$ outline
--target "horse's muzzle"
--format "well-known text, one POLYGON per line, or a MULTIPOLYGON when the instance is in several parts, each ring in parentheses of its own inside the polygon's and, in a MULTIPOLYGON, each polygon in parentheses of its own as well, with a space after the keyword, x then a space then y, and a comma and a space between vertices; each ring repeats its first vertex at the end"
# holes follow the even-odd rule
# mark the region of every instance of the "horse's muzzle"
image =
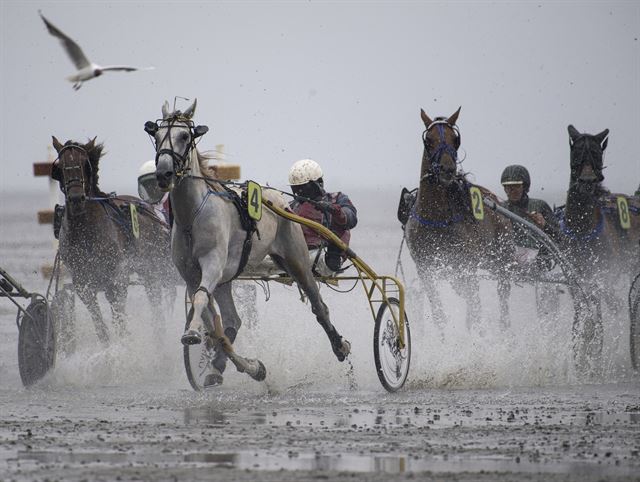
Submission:
POLYGON ((157 172, 156 177, 160 191, 167 192, 171 190, 173 182, 173 172, 169 170, 162 172, 157 172))

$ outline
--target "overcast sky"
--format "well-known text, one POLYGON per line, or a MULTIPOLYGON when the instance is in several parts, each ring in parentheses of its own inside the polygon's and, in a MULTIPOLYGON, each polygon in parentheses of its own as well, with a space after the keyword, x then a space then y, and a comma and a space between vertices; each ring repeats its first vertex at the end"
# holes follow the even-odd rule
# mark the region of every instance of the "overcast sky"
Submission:
MULTIPOLYGON (((529 166, 533 180, 532 192, 553 202, 567 190, 569 172, 568 123, 589 134, 611 129, 604 182, 612 191, 633 193, 640 180, 640 1, 437 2, 288 2, 50 1, 0 0, 1 97, 0 112, 0 188, 4 191, 18 189, 47 189, 43 179, 32 177, 32 162, 46 160, 52 134, 62 141, 96 137, 107 146, 100 177, 102 190, 135 193, 138 166, 155 155, 142 124, 160 117, 162 103, 177 96, 199 99, 194 121, 211 127, 199 146, 204 151, 224 143, 228 161, 241 164, 243 177, 285 188, 288 169, 295 160, 309 156, 321 163, 330 191, 369 187, 381 190, 417 185, 422 151, 420 107, 432 117, 451 114, 462 105, 459 121, 465 170, 473 172, 473 180, 503 194, 498 181, 503 168, 512 162, 529 166), (49 34, 38 14, 39 8, 51 22, 79 43, 88 57, 97 63, 154 66, 156 70, 130 73, 107 73, 74 91, 65 77, 75 70, 58 41, 49 34)), ((178 107, 184 109, 188 103, 179 100, 178 107)))

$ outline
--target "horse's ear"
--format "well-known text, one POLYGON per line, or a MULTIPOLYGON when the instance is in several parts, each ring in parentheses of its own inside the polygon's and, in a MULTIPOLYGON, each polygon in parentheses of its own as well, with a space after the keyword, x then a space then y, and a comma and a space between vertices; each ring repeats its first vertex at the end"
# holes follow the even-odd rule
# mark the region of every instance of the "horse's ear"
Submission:
POLYGON ((426 127, 427 127, 432 124, 432 121, 422 108, 421 111, 421 117, 426 127))
POLYGON ((163 119, 167 119, 169 116, 171 112, 170 111, 170 107, 168 101, 165 101, 162 107, 162 113, 163 119))
POLYGON ((187 108, 183 114, 184 117, 188 119, 191 119, 193 116, 194 115, 197 103, 197 98, 196 98, 191 106, 187 108))
POLYGON ((603 151, 606 149, 608 143, 608 139, 609 129, 605 129, 605 130, 595 136, 598 141, 600 144, 603 151))
POLYGON ((97 138, 97 136, 96 136, 87 143, 85 147, 87 151, 88 152, 89 152, 95 148, 95 142, 97 138))
POLYGON ((568 131, 570 139, 570 143, 573 144, 573 143, 576 139, 578 137, 581 135, 579 131, 572 125, 569 125, 568 127, 568 131))
POLYGON ((52 136, 52 140, 53 146, 56 150, 59 153, 63 146, 58 140, 55 136, 52 136))
POLYGON ((447 123, 452 126, 455 125, 459 115, 461 108, 461 106, 460 106, 457 111, 453 114, 447 119, 447 123))

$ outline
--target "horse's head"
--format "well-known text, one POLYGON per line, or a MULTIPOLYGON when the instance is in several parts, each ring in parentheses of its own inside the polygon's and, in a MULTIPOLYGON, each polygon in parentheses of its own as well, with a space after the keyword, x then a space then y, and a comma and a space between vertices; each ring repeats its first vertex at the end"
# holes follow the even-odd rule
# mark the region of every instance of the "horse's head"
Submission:
POLYGON ((460 135, 456 123, 461 107, 448 118, 437 117, 432 121, 422 108, 421 116, 426 128, 423 134, 424 153, 421 180, 427 180, 433 183, 440 183, 446 186, 450 185, 457 173, 457 151, 460 145, 460 135))
POLYGON ((603 169, 603 155, 607 146, 609 130, 607 129, 596 135, 581 133, 570 124, 568 128, 570 143, 570 157, 571 175, 570 184, 580 192, 585 193, 593 193, 598 185, 604 180, 603 169))
POLYGON ((184 112, 176 111, 170 112, 168 102, 165 102, 162 108, 162 119, 155 122, 149 121, 145 123, 145 131, 154 138, 156 149, 156 175, 159 187, 165 192, 171 190, 176 178, 180 179, 190 168, 190 163, 192 152, 195 148, 195 140, 207 132, 209 127, 203 125, 195 126, 191 119, 195 111, 197 100, 184 112))
POLYGON ((71 216, 83 214, 86 198, 98 193, 98 165, 104 145, 95 143, 95 138, 84 144, 68 140, 64 145, 59 142, 56 137, 52 136, 53 145, 58 154, 58 158, 52 165, 51 177, 59 182, 60 188, 65 195, 65 202, 71 216))

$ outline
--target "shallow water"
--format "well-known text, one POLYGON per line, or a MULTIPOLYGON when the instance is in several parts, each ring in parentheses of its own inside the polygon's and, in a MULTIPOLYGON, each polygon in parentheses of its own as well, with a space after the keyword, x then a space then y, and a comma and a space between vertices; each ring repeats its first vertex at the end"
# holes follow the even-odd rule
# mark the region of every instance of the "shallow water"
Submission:
MULTIPOLYGON (((179 339, 184 323, 182 287, 169 320, 158 334, 144 294, 140 287, 131 287, 128 300, 129 326, 133 336, 103 349, 99 345, 85 309, 77 302, 77 331, 82 341, 72 356, 59 355, 55 369, 33 389, 23 390, 18 373, 15 307, 0 299, 0 478, 31 480, 45 478, 109 480, 119 478, 247 480, 278 475, 278 480, 300 480, 328 473, 333 479, 351 473, 384 480, 413 473, 437 479, 470 476, 481 479, 567 476, 571 479, 634 478, 640 471, 640 386, 628 360, 628 325, 623 312, 607 316, 602 375, 584 381, 573 368, 570 306, 567 301, 558 319, 538 319, 531 286, 514 286, 511 301, 512 327, 505 333, 498 328, 494 281, 482 281, 482 318, 471 332, 465 328, 464 304, 446 283, 440 286, 451 321, 442 334, 434 327, 405 249, 403 259, 407 285, 407 311, 412 332, 413 350, 410 374, 404 391, 387 395, 376 377, 372 355, 373 320, 364 294, 358 286, 351 293, 335 293, 323 286, 322 291, 336 326, 352 344, 353 373, 334 359, 326 337, 294 287, 269 286, 269 300, 258 285, 257 326, 243 328, 237 340, 237 352, 264 361, 269 375, 259 384, 229 367, 223 386, 205 393, 193 393, 185 377, 179 339)), ((55 252, 51 227, 35 224, 35 211, 46 207, 47 197, 37 193, 19 196, 0 192, 0 264, 29 290, 46 292, 47 281, 38 273, 42 264, 52 263, 55 252)), ((360 223, 353 234, 352 248, 380 273, 393 274, 402 233, 395 218, 395 193, 353 193, 352 198, 360 210, 360 223)))

